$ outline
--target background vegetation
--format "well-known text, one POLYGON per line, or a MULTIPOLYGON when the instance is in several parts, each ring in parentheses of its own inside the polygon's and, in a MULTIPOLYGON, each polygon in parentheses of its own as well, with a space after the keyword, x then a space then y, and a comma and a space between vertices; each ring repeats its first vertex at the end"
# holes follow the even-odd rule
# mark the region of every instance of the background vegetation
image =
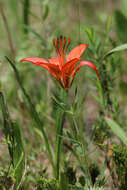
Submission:
POLYGON ((127 4, 126 0, 38 0, 8 0, 4 1, 0 0, 0 5, 0 101, 1 105, 0 114, 0 189, 42 189, 46 190, 69 189, 86 189, 85 183, 90 188, 87 182, 87 177, 90 176, 93 188, 103 188, 106 190, 126 189, 127 185, 127 138, 126 134, 127 120, 127 60, 126 51, 120 51, 127 49, 127 4), (100 74, 100 80, 98 83, 95 73, 88 68, 82 68, 77 74, 72 87, 69 91, 68 103, 66 103, 66 109, 70 111, 71 106, 75 109, 72 115, 68 113, 64 122, 63 145, 65 160, 62 160, 61 180, 58 182, 54 177, 52 171, 52 164, 44 140, 42 128, 44 128, 48 139, 49 144, 53 145, 53 154, 55 154, 55 144, 56 132, 55 128, 56 118, 56 110, 60 102, 56 102, 53 97, 60 101, 58 95, 58 88, 57 83, 46 70, 36 67, 29 63, 18 63, 23 57, 38 57, 49 58, 56 55, 51 40, 61 35, 66 36, 71 38, 71 43, 70 50, 77 45, 81 43, 88 43, 89 45, 86 51, 83 55, 83 59, 91 61, 95 64, 100 74), (78 135, 72 134, 76 121, 78 130, 78 135))

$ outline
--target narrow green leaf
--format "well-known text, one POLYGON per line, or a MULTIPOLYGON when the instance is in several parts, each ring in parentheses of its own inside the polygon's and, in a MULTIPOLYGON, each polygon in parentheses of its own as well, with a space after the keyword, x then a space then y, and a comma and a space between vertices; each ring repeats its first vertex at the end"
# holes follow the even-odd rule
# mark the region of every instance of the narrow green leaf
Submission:
POLYGON ((127 145, 127 136, 121 127, 113 120, 107 117, 105 119, 108 125, 116 136, 119 138, 120 138, 121 141, 126 145, 127 145))
MULTIPOLYGON (((100 173, 97 178, 97 180, 95 184, 96 189, 98 187, 103 187, 104 186, 106 182, 106 178, 104 177, 104 173, 107 168, 107 162, 105 159, 103 166, 101 168, 100 173)), ((108 180, 108 175, 107 178, 108 180)))
POLYGON ((49 7, 46 3, 45 8, 45 10, 43 16, 43 20, 44 22, 47 17, 49 13, 49 7))
POLYGON ((13 146, 14 152, 14 177, 16 178, 15 187, 19 187, 19 185, 21 181, 22 177, 24 173, 25 165, 25 156, 23 146, 21 134, 20 129, 17 123, 13 123, 14 132, 13 136, 14 134, 14 146, 13 144, 14 148, 13 146))
POLYGON ((125 44, 121 44, 123 45, 118 46, 115 48, 114 48, 108 52, 104 55, 103 59, 108 56, 112 54, 120 51, 127 50, 127 43, 125 44))
POLYGON ((82 166, 80 166, 80 168, 85 178, 86 184, 89 188, 91 185, 91 180, 88 174, 88 171, 82 166))
POLYGON ((66 109, 65 108, 65 104, 58 99, 56 99, 58 98, 54 96, 50 97, 52 98, 54 104, 60 108, 65 111, 66 109))
POLYGON ((11 133, 13 133, 11 123, 9 116, 8 110, 6 104, 3 93, 1 91, 0 93, 0 102, 3 116, 4 124, 4 130, 6 141, 8 145, 8 148, 11 160, 11 163, 14 164, 13 157, 13 144, 12 146, 13 142, 13 137, 12 139, 13 134, 11 133))
POLYGON ((92 93, 89 94, 99 103, 102 104, 102 100, 100 99, 101 98, 92 93))
POLYGON ((111 28, 112 20, 112 16, 108 16, 107 25, 107 34, 109 34, 111 28))
POLYGON ((95 35, 95 30, 94 32, 93 28, 86 28, 86 30, 85 31, 91 43, 92 44, 93 44, 95 35))

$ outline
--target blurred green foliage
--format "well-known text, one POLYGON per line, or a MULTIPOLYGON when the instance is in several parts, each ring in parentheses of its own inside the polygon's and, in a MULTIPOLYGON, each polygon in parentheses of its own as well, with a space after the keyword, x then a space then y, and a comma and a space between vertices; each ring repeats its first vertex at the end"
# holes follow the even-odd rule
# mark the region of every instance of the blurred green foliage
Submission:
MULTIPOLYGON (((20 181, 23 175, 23 166, 20 161, 24 164, 24 148, 25 150, 26 163, 25 170, 26 174, 21 183, 22 190, 35 188, 35 183, 37 189, 51 189, 55 190, 59 189, 59 185, 72 189, 87 189, 87 179, 92 180, 91 186, 95 189, 103 188, 104 184, 108 181, 108 176, 105 177, 104 171, 106 168, 106 153, 104 147, 110 141, 114 141, 114 136, 107 126, 105 120, 105 116, 110 117, 126 130, 126 126, 127 119, 126 114, 127 104, 126 100, 127 88, 127 80, 126 53, 119 50, 126 50, 126 45, 122 46, 122 43, 127 43, 127 4, 126 0, 101 0, 35 0, 24 0, 20 1, 14 0, 7 0, 5 1, 0 1, 0 39, 0 90, 5 96, 9 114, 9 124, 8 121, 8 116, 5 108, 3 116, 7 116, 3 121, 2 112, 0 109, 0 138, 1 142, 0 147, 0 185, 7 182, 5 188, 7 189, 15 183, 15 177, 20 181), (63 146, 64 152, 63 157, 71 161, 74 167, 64 168, 61 174, 63 180, 58 184, 52 176, 50 161, 54 159, 55 151, 54 145, 56 140, 55 133, 55 120, 56 112, 59 102, 59 87, 56 81, 43 68, 35 67, 29 63, 18 63, 23 57, 39 57, 48 58, 56 56, 52 43, 52 39, 63 35, 71 38, 71 45, 69 50, 81 43, 88 43, 89 45, 86 51, 83 55, 83 59, 91 61, 96 65, 100 73, 100 82, 96 81, 96 75, 88 68, 82 69, 78 72, 73 85, 69 92, 69 100, 66 105, 61 104, 66 110, 67 120, 64 124, 65 127, 63 132, 64 140, 63 146), (8 56, 10 61, 15 64, 13 68, 16 68, 17 75, 20 76, 21 80, 17 80, 10 65, 4 56, 8 56), (50 147, 47 154, 47 148, 44 143, 44 133, 51 147, 51 153, 53 157, 49 159, 50 147), (41 176, 44 168, 47 168, 46 172, 50 177, 41 176), (94 161, 99 161, 98 166, 90 164, 94 161), (51 96, 56 98, 57 102, 51 101, 51 96), (9 161, 7 144, 11 158, 9 161), (10 132, 10 127, 13 127, 14 133, 10 132), (4 126, 8 128, 3 131, 4 126), (17 170, 20 175, 18 179, 17 170), (81 173, 80 181, 78 175, 81 173), (10 169, 11 174, 7 173, 10 169), (10 160, 12 161, 10 167, 10 160)), ((116 172, 121 181, 124 181, 126 177, 124 169, 126 161, 125 148, 121 146, 121 142, 117 139, 119 145, 114 150, 114 159, 116 163, 116 172), (120 163, 118 160, 120 156, 120 163)))
POLYGON ((125 190, 127 186, 127 148, 125 145, 124 147, 119 145, 114 145, 113 148, 113 160, 116 166, 116 171, 118 175, 118 177, 120 184, 120 188, 121 190, 125 190))

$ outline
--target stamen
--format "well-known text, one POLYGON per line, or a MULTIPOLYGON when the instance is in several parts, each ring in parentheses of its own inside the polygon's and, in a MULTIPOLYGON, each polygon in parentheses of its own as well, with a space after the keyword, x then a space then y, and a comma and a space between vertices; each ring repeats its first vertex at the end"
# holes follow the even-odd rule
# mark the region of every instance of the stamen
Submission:
POLYGON ((56 50, 57 56, 59 55, 59 46, 58 48, 59 43, 59 39, 54 39, 52 40, 53 46, 54 46, 56 50))
POLYGON ((60 46, 61 52, 63 49, 62 48, 63 42, 62 44, 63 39, 62 34, 59 39, 60 39, 60 46))
POLYGON ((64 37, 63 47, 63 51, 64 51, 66 43, 66 37, 64 37))
POLYGON ((58 47, 59 45, 59 39, 56 39, 56 48, 60 48, 58 47))
POLYGON ((67 52, 67 50, 71 42, 70 38, 68 38, 68 42, 65 50, 65 56, 67 52))
POLYGON ((63 36, 61 35, 59 39, 60 39, 61 42, 63 40, 63 36))
POLYGON ((62 68, 66 62, 65 58, 66 58, 67 49, 70 44, 70 39, 69 37, 67 41, 65 36, 64 38, 62 35, 58 38, 57 39, 53 39, 53 44, 56 50, 57 56, 58 56, 60 69, 62 69, 62 68))

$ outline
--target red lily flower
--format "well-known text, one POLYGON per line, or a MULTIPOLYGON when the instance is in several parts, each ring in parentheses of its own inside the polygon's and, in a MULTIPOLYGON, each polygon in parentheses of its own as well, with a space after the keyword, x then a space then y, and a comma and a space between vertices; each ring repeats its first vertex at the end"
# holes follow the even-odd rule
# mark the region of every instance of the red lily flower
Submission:
POLYGON ((66 38, 61 36, 60 35, 59 39, 53 40, 53 44, 56 50, 57 55, 58 56, 47 60, 42 58, 36 57, 27 57, 21 60, 20 62, 26 61, 29 62, 33 63, 36 67, 37 65, 42 67, 49 71, 52 76, 59 82, 64 89, 69 89, 71 86, 73 82, 75 76, 78 70, 83 66, 89 66, 93 69, 94 69, 99 79, 99 74, 95 65, 92 63, 88 61, 85 61, 80 58, 83 53, 88 45, 89 44, 82 44, 78 46, 71 50, 71 51, 66 57, 68 47, 70 44, 70 39, 66 40, 66 38), (78 66, 77 64, 80 62, 80 63, 78 66))

